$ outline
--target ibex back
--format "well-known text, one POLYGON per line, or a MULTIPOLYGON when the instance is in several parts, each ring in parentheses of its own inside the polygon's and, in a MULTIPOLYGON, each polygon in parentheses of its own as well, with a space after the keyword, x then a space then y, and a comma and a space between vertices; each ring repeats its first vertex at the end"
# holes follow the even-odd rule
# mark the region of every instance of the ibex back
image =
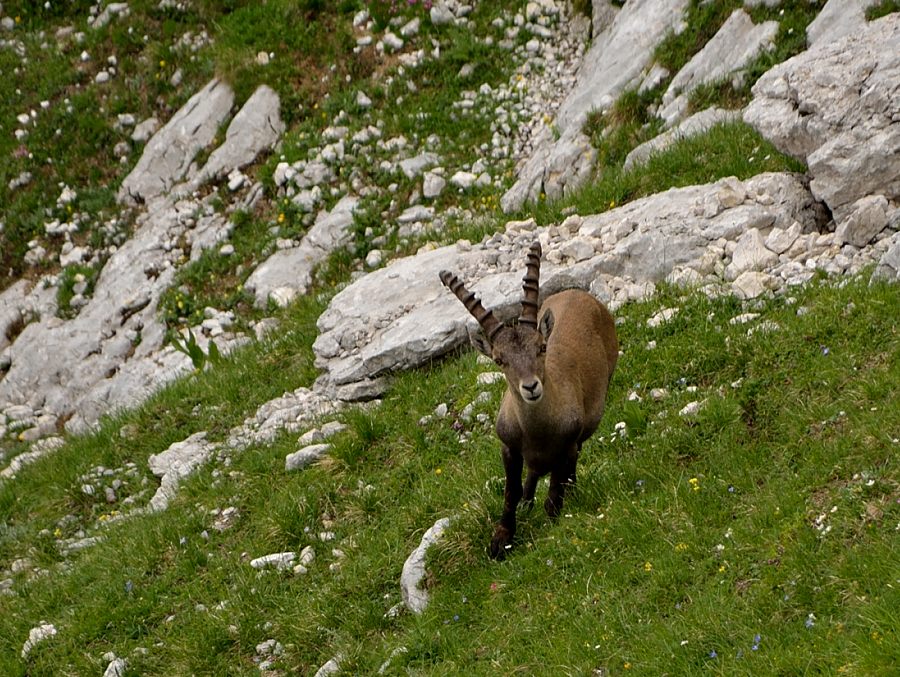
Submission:
POLYGON ((522 311, 516 325, 505 326, 449 271, 441 271, 440 279, 460 300, 481 325, 483 332, 472 336, 472 342, 479 351, 492 358, 505 374, 507 387, 496 423, 496 432, 502 443, 502 455, 506 476, 503 514, 492 538, 490 555, 501 560, 512 544, 516 526, 516 509, 521 499, 532 506, 537 480, 550 473, 550 486, 544 509, 554 519, 561 510, 566 487, 575 484, 577 460, 583 443, 596 429, 603 414, 608 386, 618 357, 618 347, 614 320, 604 305, 588 293, 580 290, 566 290, 550 296, 538 310, 541 246, 535 241, 527 257, 522 311), (522 483, 523 463, 527 470, 524 487, 522 483))

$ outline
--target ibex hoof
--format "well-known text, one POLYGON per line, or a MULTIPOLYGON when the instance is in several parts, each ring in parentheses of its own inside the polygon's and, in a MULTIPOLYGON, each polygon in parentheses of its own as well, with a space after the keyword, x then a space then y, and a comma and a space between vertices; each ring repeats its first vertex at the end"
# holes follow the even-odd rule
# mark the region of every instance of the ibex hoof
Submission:
POLYGON ((556 519, 561 512, 562 506, 562 501, 556 502, 548 497, 545 501, 544 506, 546 514, 552 519, 556 519))
POLYGON ((511 543, 513 538, 514 533, 505 527, 499 526, 496 530, 492 539, 490 547, 490 555, 492 559, 500 561, 504 559, 508 550, 512 547, 511 543))

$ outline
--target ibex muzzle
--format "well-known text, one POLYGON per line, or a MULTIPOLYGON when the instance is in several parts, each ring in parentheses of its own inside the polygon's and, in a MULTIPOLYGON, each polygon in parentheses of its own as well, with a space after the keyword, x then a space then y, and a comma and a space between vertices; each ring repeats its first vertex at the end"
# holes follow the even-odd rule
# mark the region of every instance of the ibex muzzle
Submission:
POLYGON ((618 346, 613 318, 603 304, 583 290, 568 290, 549 296, 538 310, 541 246, 535 241, 527 257, 522 310, 516 324, 505 326, 449 271, 441 271, 440 279, 460 300, 481 325, 482 332, 471 337, 476 348, 493 359, 505 374, 508 386, 497 418, 496 431, 501 441, 506 483, 503 514, 492 538, 490 555, 501 560, 512 543, 516 526, 516 508, 521 499, 533 504, 537 479, 549 473, 551 477, 545 509, 552 518, 561 511, 566 486, 575 484, 577 460, 584 441, 596 430, 603 413, 607 391, 618 356, 618 346), (522 482, 523 464, 527 469, 524 488, 522 482))

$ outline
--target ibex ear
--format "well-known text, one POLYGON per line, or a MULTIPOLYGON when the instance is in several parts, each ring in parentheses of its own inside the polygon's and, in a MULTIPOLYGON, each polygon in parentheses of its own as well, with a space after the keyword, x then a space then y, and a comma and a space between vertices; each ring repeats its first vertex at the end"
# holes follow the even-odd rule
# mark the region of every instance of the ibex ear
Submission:
POLYGON ((480 330, 475 330, 469 329, 469 338, 472 345, 481 353, 488 357, 492 357, 492 350, 491 345, 484 333, 480 330))
POLYGON ((555 320, 552 311, 548 309, 542 315, 539 322, 539 330, 545 341, 548 340, 553 329, 555 320))

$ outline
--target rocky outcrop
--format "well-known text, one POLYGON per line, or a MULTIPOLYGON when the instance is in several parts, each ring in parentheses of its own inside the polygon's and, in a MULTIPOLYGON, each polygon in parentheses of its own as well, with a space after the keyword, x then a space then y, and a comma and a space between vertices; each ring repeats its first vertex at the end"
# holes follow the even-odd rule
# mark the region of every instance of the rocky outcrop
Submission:
POLYGON ((264 84, 254 92, 230 123, 226 133, 225 141, 213 151, 205 165, 191 181, 192 187, 197 187, 209 181, 223 178, 235 170, 243 168, 251 163, 264 151, 274 146, 280 139, 285 127, 280 115, 280 100, 276 92, 264 84))
POLYGON ((584 182, 592 171, 596 153, 582 129, 589 112, 611 108, 617 95, 630 86, 636 85, 643 70, 650 64, 653 49, 669 30, 673 30, 682 18, 688 0, 635 0, 624 5, 607 30, 595 38, 593 45, 584 60, 574 89, 561 106, 555 122, 555 129, 545 128, 535 139, 532 154, 518 172, 517 182, 502 196, 501 205, 506 213, 517 211, 527 202, 537 200, 543 192, 552 199, 584 182))
MULTIPOLYGON (((149 142, 141 159, 123 183, 118 197, 127 202, 147 202, 147 209, 137 217, 136 232, 109 257, 98 278, 92 295, 72 320, 56 318, 56 288, 39 285, 30 289, 25 281, 12 286, 0 296, 0 326, 6 342, 0 342, 0 366, 5 372, 0 380, 0 412, 15 406, 30 410, 23 439, 33 440, 56 432, 64 423, 68 431, 81 432, 112 410, 136 405, 158 388, 193 368, 188 357, 169 346, 164 348, 165 327, 158 316, 160 296, 169 287, 186 254, 181 243, 188 242, 193 260, 205 249, 225 241, 231 228, 227 218, 202 201, 161 195, 167 191, 179 192, 175 184, 184 177, 196 153, 209 144, 229 110, 234 96, 228 86, 214 80, 187 102, 149 142)), ((192 185, 219 178, 248 163, 275 143, 282 130, 277 95, 268 87, 259 88, 230 124, 224 143, 213 154, 192 185)), ((216 334, 217 347, 225 354, 248 339, 219 330, 216 334)), ((195 333, 202 350, 207 351, 211 333, 199 328, 195 333)))
POLYGON ((159 454, 151 455, 148 459, 148 464, 152 472, 161 479, 161 484, 147 506, 150 512, 157 512, 165 510, 176 494, 179 483, 207 461, 214 451, 213 445, 206 440, 207 433, 203 431, 192 435, 181 442, 173 444, 167 449, 159 454))
POLYGON ((211 143, 220 125, 229 115, 234 98, 233 90, 221 80, 214 79, 190 99, 149 142, 136 166, 123 181, 118 193, 118 201, 131 204, 141 204, 166 193, 185 177, 196 154, 211 143))
POLYGON ((856 31, 863 27, 866 23, 865 12, 868 7, 877 4, 877 0, 828 0, 825 5, 813 21, 806 28, 807 42, 811 46, 817 43, 829 43, 856 31))
MULTIPOLYGON (((537 229, 533 221, 508 223, 506 231, 475 246, 465 242, 424 252, 395 262, 358 280, 336 295, 317 323, 320 333, 313 347, 317 365, 325 371, 317 386, 325 391, 371 380, 393 371, 419 366, 463 343, 472 320, 438 281, 440 269, 455 270, 502 320, 515 314, 521 293, 522 264, 527 247, 536 238, 544 245, 541 286, 543 295, 570 286, 588 289, 613 307, 646 294, 661 280, 717 285, 733 282, 735 292, 747 296, 745 273, 765 272, 769 290, 808 279, 816 267, 829 265, 827 258, 840 252, 832 234, 821 235, 819 229, 826 219, 801 178, 791 175, 770 173, 743 182, 733 178, 707 185, 676 189, 646 197, 600 215, 570 218, 558 226, 537 229), (759 252, 757 245, 771 236, 773 249, 759 252)), ((858 268, 874 259, 861 256, 843 261, 844 268, 858 268)))
POLYGON ((775 67, 761 77, 753 89, 754 98, 745 110, 744 119, 783 151, 807 162, 813 194, 831 209, 838 225, 857 210, 859 199, 878 194, 895 201, 900 197, 900 14, 892 14, 863 26, 858 30, 836 41, 819 41, 808 50, 775 67))
POLYGON ((298 295, 306 292, 311 283, 314 269, 333 252, 347 244, 352 236, 353 213, 359 202, 358 197, 344 196, 330 212, 321 211, 314 224, 298 246, 290 247, 280 250, 271 256, 256 269, 246 281, 245 288, 254 295, 257 307, 265 308, 270 298, 280 306, 286 305, 298 295))
POLYGON ((772 47, 779 27, 778 21, 770 21, 755 25, 749 15, 740 8, 733 12, 713 38, 675 75, 663 97, 659 115, 669 128, 683 118, 688 108, 690 93, 699 85, 712 83, 732 75, 748 64, 763 51, 772 47))

